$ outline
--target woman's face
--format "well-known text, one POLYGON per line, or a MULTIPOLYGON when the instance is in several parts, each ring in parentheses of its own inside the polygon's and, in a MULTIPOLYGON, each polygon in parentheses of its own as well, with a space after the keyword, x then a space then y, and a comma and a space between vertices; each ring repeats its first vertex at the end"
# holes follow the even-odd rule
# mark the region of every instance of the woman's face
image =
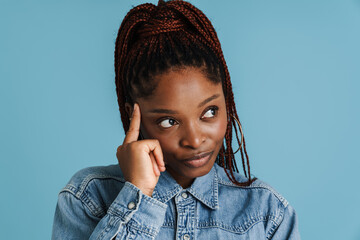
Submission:
POLYGON ((193 68, 187 68, 175 71, 169 71, 157 77, 158 84, 153 94, 148 97, 137 99, 141 112, 141 132, 144 138, 158 139, 162 149, 167 170, 181 186, 186 187, 190 186, 194 178, 207 174, 211 169, 222 145, 227 125, 227 116, 224 96, 221 83, 216 84, 210 81, 201 70, 193 68))

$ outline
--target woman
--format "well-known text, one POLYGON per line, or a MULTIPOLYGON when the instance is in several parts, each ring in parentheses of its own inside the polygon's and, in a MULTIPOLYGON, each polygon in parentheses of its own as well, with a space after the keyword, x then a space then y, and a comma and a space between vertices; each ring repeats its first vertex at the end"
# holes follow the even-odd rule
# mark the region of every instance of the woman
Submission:
POLYGON ((215 30, 205 15, 191 4, 183 1, 159 1, 158 5, 144 4, 133 8, 124 19, 120 27, 115 48, 116 89, 121 116, 126 135, 123 143, 117 150, 118 165, 88 168, 77 173, 60 193, 53 228, 53 239, 268 239, 299 239, 295 212, 285 199, 265 183, 251 177, 250 167, 241 126, 237 114, 229 74, 215 30), (244 176, 239 175, 231 145, 234 129, 242 159, 244 176))

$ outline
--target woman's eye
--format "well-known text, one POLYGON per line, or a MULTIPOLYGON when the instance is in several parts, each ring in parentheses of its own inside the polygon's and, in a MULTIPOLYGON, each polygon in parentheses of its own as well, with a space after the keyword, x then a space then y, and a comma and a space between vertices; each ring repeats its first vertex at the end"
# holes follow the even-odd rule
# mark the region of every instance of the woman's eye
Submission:
POLYGON ((176 124, 176 121, 173 119, 166 119, 162 121, 158 124, 162 127, 165 128, 173 127, 172 126, 176 124))
POLYGON ((206 111, 202 117, 203 118, 211 118, 215 116, 216 114, 216 112, 218 109, 214 107, 206 111))

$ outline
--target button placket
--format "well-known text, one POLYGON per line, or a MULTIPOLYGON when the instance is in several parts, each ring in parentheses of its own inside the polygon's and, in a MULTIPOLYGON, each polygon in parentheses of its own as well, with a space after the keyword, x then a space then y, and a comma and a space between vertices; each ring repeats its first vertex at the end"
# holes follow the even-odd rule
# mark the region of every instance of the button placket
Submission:
POLYGON ((188 193, 184 192, 181 194, 182 198, 187 199, 188 197, 188 193))
POLYGON ((176 235, 176 239, 181 240, 192 240, 194 235, 195 221, 195 215, 196 201, 190 194, 190 193, 185 190, 184 190, 179 193, 175 199, 175 202, 177 210, 177 218, 176 235))

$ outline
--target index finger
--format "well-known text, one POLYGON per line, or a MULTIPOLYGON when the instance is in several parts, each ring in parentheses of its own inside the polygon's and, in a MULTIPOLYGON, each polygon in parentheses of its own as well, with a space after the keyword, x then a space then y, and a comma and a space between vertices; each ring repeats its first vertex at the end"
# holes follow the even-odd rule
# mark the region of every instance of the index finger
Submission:
POLYGON ((125 144, 133 142, 138 140, 140 129, 141 115, 139 105, 136 103, 135 102, 132 116, 132 120, 131 118, 129 129, 126 134, 123 144, 125 144))

